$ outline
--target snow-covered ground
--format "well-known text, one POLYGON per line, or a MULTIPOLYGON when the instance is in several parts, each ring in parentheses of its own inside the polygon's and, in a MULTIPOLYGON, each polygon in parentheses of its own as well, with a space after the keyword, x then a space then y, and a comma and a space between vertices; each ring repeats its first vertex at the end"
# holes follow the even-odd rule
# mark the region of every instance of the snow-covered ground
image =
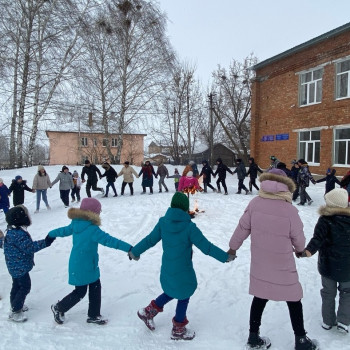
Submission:
MULTIPOLYGON (((248 293, 250 257, 250 243, 248 239, 237 253, 238 257, 233 263, 223 264, 203 254, 195 247, 193 259, 198 281, 198 288, 190 300, 188 311, 189 326, 196 331, 196 337, 192 342, 170 340, 171 321, 176 305, 175 300, 167 304, 164 311, 155 318, 156 331, 150 332, 136 314, 138 309, 145 306, 162 292, 159 279, 162 248, 160 243, 142 255, 138 262, 128 260, 126 253, 99 246, 102 290, 102 314, 110 320, 107 326, 99 326, 86 323, 88 300, 87 296, 66 314, 66 323, 60 326, 54 322, 50 305, 63 297, 74 288, 67 283, 68 262, 71 246, 71 238, 56 239, 52 246, 37 253, 35 259, 36 264, 31 272, 32 288, 26 302, 30 309, 27 323, 17 324, 6 321, 10 307, 9 298, 11 278, 7 271, 3 253, 0 257, 0 349, 48 350, 133 349, 212 349, 229 350, 244 349, 248 334, 250 305, 252 298, 248 293)), ((131 197, 127 186, 125 196, 102 198, 96 191, 92 194, 102 202, 102 229, 111 234, 132 244, 136 244, 139 240, 149 233, 169 206, 174 190, 173 179, 166 179, 170 193, 159 193, 156 179, 153 195, 141 195, 141 178, 134 182, 135 196, 131 197)), ((237 195, 237 176, 227 175, 229 196, 211 192, 198 194, 199 208, 205 210, 193 220, 208 239, 226 251, 229 240, 245 208, 254 195, 237 195)), ((296 259, 297 266, 304 293, 303 301, 305 325, 309 337, 317 339, 323 349, 350 349, 350 337, 338 334, 336 330, 326 331, 321 328, 321 318, 320 277, 317 271, 317 255, 309 259, 296 259)), ((50 230, 70 223, 60 198, 58 184, 48 191, 48 200, 53 210, 47 211, 42 203, 40 213, 34 215, 36 195, 26 192, 25 204, 31 213, 33 223, 29 230, 34 240, 44 238, 50 230)), ((294 349, 294 338, 289 318, 287 305, 282 302, 269 302, 263 316, 261 334, 270 337, 273 349, 280 350, 294 349)), ((311 238, 314 226, 318 218, 317 209, 323 204, 324 184, 309 187, 309 193, 315 202, 310 206, 298 207, 303 222, 307 241, 311 238)), ((1 171, 0 176, 8 186, 18 173, 31 185, 37 167, 18 170, 1 171)), ((52 181, 62 167, 56 166, 45 167, 52 181)), ((0 229, 6 229, 4 214, 0 212, 0 229)), ((116 184, 119 194, 122 180, 118 178, 116 184)), ((81 173, 81 167, 73 166, 69 171, 77 170, 81 173)), ((170 173, 174 172, 174 166, 168 166, 170 173)), ((82 197, 86 196, 83 184, 82 197)), ((105 186, 105 179, 98 184, 105 186)), ((119 172, 121 166, 115 166, 119 172)))

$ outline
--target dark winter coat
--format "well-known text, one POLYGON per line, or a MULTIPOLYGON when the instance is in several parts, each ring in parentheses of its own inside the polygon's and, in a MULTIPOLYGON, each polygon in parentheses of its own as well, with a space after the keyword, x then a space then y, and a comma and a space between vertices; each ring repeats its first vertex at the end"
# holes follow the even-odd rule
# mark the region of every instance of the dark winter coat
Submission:
POLYGON ((85 173, 87 176, 87 182, 92 184, 97 183, 98 179, 97 174, 101 177, 102 177, 102 175, 100 171, 97 167, 96 165, 92 164, 91 163, 89 167, 85 166, 83 168, 81 175, 81 179, 84 180, 85 173))
POLYGON ((10 204, 8 194, 9 196, 9 190, 7 186, 3 184, 0 187, 0 209, 9 208, 10 204))
POLYGON ((302 166, 301 164, 298 174, 297 183, 301 186, 309 187, 309 182, 316 183, 316 182, 310 172, 307 164, 303 164, 302 166))
POLYGON ((102 177, 106 177, 106 179, 108 183, 113 182, 115 182, 118 175, 114 168, 111 166, 110 166, 106 168, 105 172, 102 176, 102 177))
POLYGON ((240 162, 236 168, 233 173, 237 173, 237 178, 241 180, 244 179, 245 179, 247 173, 246 170, 245 166, 243 162, 240 162))
POLYGON ((225 179, 226 177, 226 172, 229 172, 230 174, 234 174, 233 173, 226 165, 221 162, 217 165, 217 168, 214 174, 215 177, 218 173, 218 178, 221 179, 225 179))
POLYGON ((211 181, 211 175, 215 176, 214 175, 214 173, 212 169, 208 163, 209 162, 203 162, 203 167, 199 176, 203 176, 203 183, 209 184, 211 181))
POLYGON ((24 228, 14 227, 10 227, 7 232, 5 238, 4 245, 4 249, 5 259, 9 273, 14 278, 18 278, 31 271, 34 265, 34 254, 40 250, 46 247, 45 240, 33 241, 30 235, 24 228))
POLYGON ((13 191, 13 204, 14 206, 19 205, 24 203, 24 192, 25 190, 31 192, 32 192, 32 189, 27 186, 27 182, 24 180, 20 183, 18 182, 14 179, 11 184, 9 188, 9 193, 10 195, 13 191))
POLYGON ((257 164, 253 161, 252 162, 249 166, 249 169, 247 173, 247 177, 249 175, 251 179, 256 179, 258 175, 258 172, 263 173, 263 172, 257 164))
POLYGON ((297 183, 298 175, 300 169, 293 165, 290 171, 291 171, 291 177, 295 183, 297 183))
POLYGON ((316 181, 316 183, 324 182, 324 181, 326 182, 325 187, 325 193, 327 193, 334 189, 336 184, 340 185, 340 181, 338 180, 334 174, 335 174, 335 170, 333 170, 332 173, 323 178, 316 181))
POLYGON ((312 255, 319 251, 318 264, 319 273, 323 276, 338 282, 350 282, 350 208, 331 208, 326 206, 322 206, 319 211, 320 217, 315 227, 313 236, 306 248, 312 255))
POLYGON ((149 165, 144 165, 141 169, 138 175, 140 176, 141 174, 143 175, 142 180, 142 187, 153 187, 153 174, 156 178, 157 177, 154 171, 154 169, 152 165, 151 164, 149 165))
POLYGON ((199 175, 199 170, 198 172, 197 164, 193 163, 195 162, 190 162, 191 168, 192 168, 193 176, 196 177, 199 175))

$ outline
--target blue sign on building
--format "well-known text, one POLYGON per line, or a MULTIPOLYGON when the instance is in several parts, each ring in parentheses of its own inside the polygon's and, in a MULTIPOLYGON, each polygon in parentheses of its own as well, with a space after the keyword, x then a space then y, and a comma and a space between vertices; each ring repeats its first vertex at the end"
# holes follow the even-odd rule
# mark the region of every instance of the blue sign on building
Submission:
POLYGON ((274 141, 274 135, 264 135, 263 137, 262 135, 261 141, 264 142, 274 141))
POLYGON ((289 140, 289 134, 287 133, 285 134, 276 134, 276 140, 278 141, 289 140))

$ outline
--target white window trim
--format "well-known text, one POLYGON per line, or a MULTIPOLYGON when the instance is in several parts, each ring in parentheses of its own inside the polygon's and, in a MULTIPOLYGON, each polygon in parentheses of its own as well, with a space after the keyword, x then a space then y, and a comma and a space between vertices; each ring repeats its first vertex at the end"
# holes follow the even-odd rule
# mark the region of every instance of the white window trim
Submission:
POLYGON ((334 82, 334 91, 335 101, 339 101, 350 98, 350 71, 347 71, 348 77, 348 96, 344 97, 337 97, 337 80, 338 74, 344 74, 347 72, 337 73, 337 64, 350 60, 350 56, 347 56, 347 58, 343 58, 334 62, 334 73, 335 77, 334 82))
POLYGON ((81 137, 81 141, 80 139, 81 145, 83 147, 88 147, 88 138, 86 137, 81 137), (84 143, 83 141, 84 139, 84 143))
MULTIPOLYGON (((350 129, 350 123, 349 125, 345 125, 333 126, 333 140, 332 147, 333 151, 332 153, 333 161, 333 165, 331 166, 345 168, 349 168, 350 164, 340 164, 334 163, 335 155, 335 144, 336 140, 335 138, 336 130, 345 129, 350 129)), ((349 147, 348 152, 350 152, 350 148, 349 147)), ((348 139, 344 139, 344 141, 346 140, 350 140, 348 139)))
MULTIPOLYGON (((292 130, 298 132, 298 146, 298 153, 300 156, 300 143, 311 143, 319 142, 321 148, 321 138, 320 140, 316 140, 300 141, 300 132, 306 132, 319 131, 323 129, 327 129, 329 127, 316 127, 314 128, 294 130, 292 130)), ((320 166, 320 162, 306 162, 311 166, 320 166)), ((320 152, 320 156, 321 158, 321 154, 320 152)))
POLYGON ((313 80, 309 83, 306 83, 302 84, 301 81, 301 76, 305 74, 313 72, 320 69, 323 69, 324 65, 322 65, 315 68, 309 69, 305 71, 296 73, 298 76, 299 74, 299 80, 298 93, 299 107, 301 108, 310 106, 320 104, 322 103, 323 91, 323 76, 324 70, 322 73, 322 77, 321 79, 313 80), (301 104, 300 94, 302 92, 300 91, 302 86, 305 85, 310 85, 310 83, 314 82, 315 84, 315 99, 316 101, 317 87, 317 81, 321 81, 322 83, 322 91, 321 96, 322 94, 321 101, 319 102, 315 102, 303 104, 301 104))

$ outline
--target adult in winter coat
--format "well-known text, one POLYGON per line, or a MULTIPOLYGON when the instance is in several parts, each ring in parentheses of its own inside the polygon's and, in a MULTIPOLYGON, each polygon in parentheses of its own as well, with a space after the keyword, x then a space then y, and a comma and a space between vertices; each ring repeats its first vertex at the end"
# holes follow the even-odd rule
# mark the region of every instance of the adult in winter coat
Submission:
POLYGON ((221 262, 232 261, 236 256, 230 256, 225 252, 207 240, 202 233, 192 221, 188 214, 189 206, 189 199, 183 194, 177 191, 172 198, 171 206, 167 211, 164 217, 161 218, 150 234, 133 247, 129 253, 131 259, 138 260, 141 254, 162 240, 163 253, 160 280, 163 291, 163 293, 154 300, 145 308, 139 310, 138 315, 140 319, 144 321, 147 327, 152 330, 156 330, 153 318, 160 312, 162 312, 165 304, 174 299, 178 299, 176 313, 173 319, 172 339, 183 339, 190 340, 194 338, 195 333, 186 328, 188 321, 186 316, 186 312, 189 300, 197 288, 197 281, 195 272, 193 267, 192 258, 193 253, 192 248, 193 244, 205 254, 210 256, 221 262))
POLYGON ((296 160, 295 159, 290 163, 292 164, 291 171, 291 177, 294 182, 296 186, 296 189, 293 194, 292 200, 294 201, 298 198, 299 194, 299 193, 298 174, 300 169, 298 164, 296 160))
POLYGON ((25 322, 27 319, 23 312, 29 310, 24 304, 26 297, 29 293, 31 288, 31 281, 29 273, 32 269, 34 265, 34 254, 40 250, 51 245, 55 238, 45 237, 47 238, 37 241, 33 241, 27 230, 31 223, 27 208, 22 205, 11 208, 6 215, 6 219, 8 227, 4 242, 4 251, 6 264, 9 272, 12 278, 12 287, 10 295, 11 312, 8 319, 15 322, 25 322))
POLYGON ((70 191, 74 188, 74 184, 73 180, 72 175, 69 171, 69 167, 63 166, 61 171, 53 182, 51 186, 54 186, 58 181, 59 183, 60 197, 63 203, 66 208, 69 206, 69 195, 70 191))
POLYGON ((309 187, 310 180, 313 184, 316 184, 316 182, 312 176, 309 170, 309 168, 307 163, 304 159, 300 159, 299 158, 298 163, 300 169, 298 175, 298 181, 300 196, 300 203, 297 204, 303 206, 307 201, 309 206, 310 205, 311 205, 313 201, 306 191, 306 188, 309 187))
POLYGON ((116 180, 116 179, 118 176, 117 172, 115 170, 109 163, 106 162, 102 164, 102 168, 105 169, 105 173, 101 176, 104 177, 106 177, 107 181, 107 184, 105 193, 104 197, 108 197, 109 187, 110 187, 113 189, 114 193, 114 197, 117 197, 117 192, 115 188, 114 183, 116 180))
POLYGON ((80 196, 81 184, 82 184, 81 179, 79 176, 78 172, 75 170, 72 175, 73 182, 74 186, 71 192, 72 203, 73 202, 77 199, 78 204, 79 203, 81 198, 80 196))
POLYGON ((224 164, 223 163, 221 158, 218 158, 216 161, 217 167, 216 172, 215 170, 214 177, 217 175, 218 175, 218 179, 216 183, 217 183, 218 193, 221 193, 220 184, 221 183, 223 187, 225 192, 224 194, 226 195, 228 194, 227 190, 226 181, 225 183, 226 176, 226 172, 228 172, 233 175, 233 172, 224 164))
POLYGON ((259 337, 259 330, 264 309, 268 300, 281 301, 286 301, 289 309, 292 324, 295 335, 295 350, 310 349, 316 349, 311 340, 307 338, 303 323, 303 314, 301 300, 303 293, 302 288, 299 282, 294 257, 294 251, 303 252, 305 245, 305 239, 303 231, 303 225, 297 210, 292 204, 292 194, 295 188, 293 181, 287 177, 283 171, 278 169, 271 169, 270 172, 262 174, 259 179, 261 184, 258 196, 251 200, 240 220, 233 234, 229 243, 230 248, 229 253, 234 254, 249 236, 251 241, 251 260, 249 293, 254 296, 251 307, 250 318, 250 330, 247 347, 251 349, 269 347, 271 343, 268 338, 259 337))
POLYGON ((89 160, 85 160, 85 165, 82 170, 82 171, 81 175, 82 183, 86 182, 84 177, 86 173, 87 177, 86 186, 86 192, 88 197, 91 197, 91 187, 93 191, 100 191, 104 196, 104 192, 103 188, 101 188, 97 187, 98 177, 97 178, 97 174, 101 180, 102 175, 100 171, 95 164, 91 164, 89 160))
POLYGON ((125 161, 124 164, 124 166, 118 174, 118 176, 123 176, 123 180, 121 190, 121 195, 124 195, 124 191, 127 183, 130 189, 130 194, 133 195, 133 185, 134 177, 135 175, 138 179, 139 177, 136 171, 129 165, 129 161, 125 161))
POLYGON ((197 165, 194 161, 190 160, 192 161, 189 161, 189 165, 191 166, 191 171, 193 172, 193 176, 197 178, 199 177, 199 172, 197 166, 197 165))
POLYGON ((350 209, 348 206, 348 195, 346 189, 334 189, 325 195, 326 205, 321 207, 319 211, 320 216, 314 230, 313 238, 310 240, 302 257, 309 257, 313 255, 318 251, 318 270, 321 276, 322 284, 321 294, 322 300, 322 316, 323 322, 322 327, 327 330, 331 329, 333 326, 337 326, 338 330, 345 333, 349 333, 350 317, 350 209), (337 314, 335 308, 335 300, 337 293, 339 289, 339 300, 337 314))
POLYGON ((7 186, 3 183, 3 179, 0 178, 0 209, 2 209, 5 214, 8 212, 9 208, 10 205, 8 195, 9 197, 9 190, 7 186))
POLYGON ((164 188, 166 193, 168 190, 167 186, 166 186, 164 181, 165 177, 169 177, 169 173, 167 168, 166 167, 163 162, 160 162, 157 170, 156 175, 160 177, 159 182, 159 192, 162 192, 162 185, 164 188))
POLYGON ((244 184, 244 180, 246 176, 246 170, 245 165, 242 160, 242 159, 237 158, 236 161, 237 166, 233 173, 233 174, 237 173, 238 183, 238 192, 237 190, 236 194, 241 194, 242 188, 248 195, 249 191, 244 184))
POLYGON ((72 236, 72 240, 73 244, 69 260, 69 284, 76 287, 73 291, 56 304, 51 306, 55 321, 59 324, 65 323, 64 314, 81 300, 86 294, 89 288, 89 305, 87 322, 102 325, 108 322, 100 315, 101 299, 101 293, 100 272, 98 264, 99 259, 98 250, 98 245, 101 244, 108 247, 127 252, 131 249, 131 245, 108 234, 100 229, 101 222, 100 218, 101 206, 100 202, 94 198, 84 198, 81 203, 80 208, 70 208, 68 212, 68 216, 72 221, 70 225, 53 230, 48 233, 51 238, 72 236))
POLYGON ((249 169, 247 173, 247 176, 250 176, 249 187, 249 191, 252 192, 252 187, 253 187, 259 191, 259 187, 256 185, 256 181, 258 174, 258 172, 263 173, 263 172, 260 168, 255 162, 254 158, 250 156, 249 161, 249 169))
POLYGON ((203 160, 202 163, 203 167, 200 174, 199 173, 199 177, 203 176, 203 180, 204 190, 205 194, 207 191, 207 187, 211 188, 215 193, 216 191, 216 190, 211 184, 211 175, 215 176, 214 175, 214 173, 207 160, 203 160))
POLYGON ((33 184, 32 188, 36 191, 36 209, 35 213, 38 213, 40 208, 40 204, 41 198, 41 196, 46 206, 49 210, 51 209, 48 203, 47 196, 47 189, 52 186, 49 175, 46 173, 45 168, 41 165, 38 166, 38 171, 33 180, 33 184))
POLYGON ((270 157, 270 169, 275 168, 277 168, 278 163, 280 162, 278 158, 273 155, 271 156, 270 157))
POLYGON ((9 193, 10 195, 13 191, 13 204, 14 206, 19 205, 24 203, 24 191, 32 192, 36 192, 35 191, 27 186, 27 181, 22 179, 21 175, 17 175, 13 181, 12 179, 12 182, 9 188, 9 193))
POLYGON ((340 185, 341 183, 340 182, 335 175, 336 171, 337 170, 333 169, 328 168, 326 173, 326 177, 320 179, 315 182, 317 183, 326 182, 325 185, 325 194, 326 194, 334 189, 335 189, 335 184, 336 184, 340 185))
POLYGON ((144 165, 141 169, 138 175, 139 176, 141 176, 142 173, 142 186, 143 190, 142 194, 145 194, 146 192, 146 188, 149 187, 150 189, 150 194, 153 194, 153 177, 154 175, 156 179, 157 177, 157 175, 156 175, 153 167, 150 162, 151 161, 146 161, 144 165))

